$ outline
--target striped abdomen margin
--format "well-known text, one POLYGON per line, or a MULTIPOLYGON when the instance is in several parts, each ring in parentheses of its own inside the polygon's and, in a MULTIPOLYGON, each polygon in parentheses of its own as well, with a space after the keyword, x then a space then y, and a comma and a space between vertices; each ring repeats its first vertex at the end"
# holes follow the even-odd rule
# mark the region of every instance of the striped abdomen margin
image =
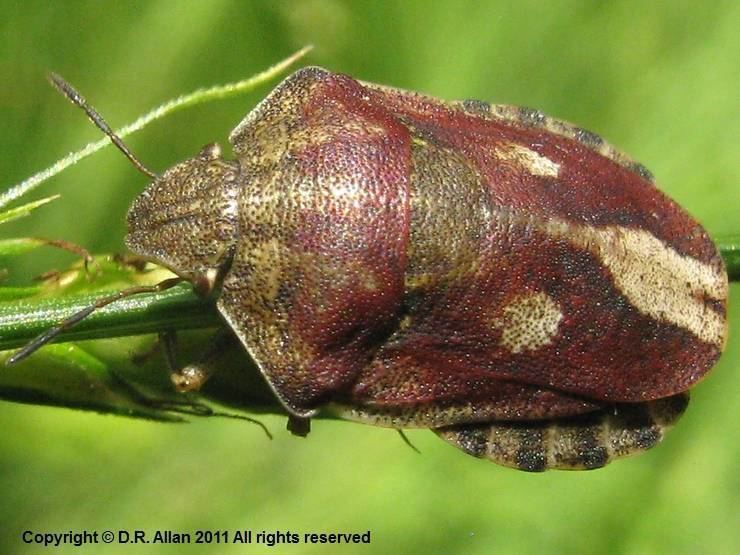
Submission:
POLYGON ((440 428, 434 430, 441 438, 468 453, 479 458, 487 458, 499 464, 526 471, 537 472, 549 469, 574 470, 585 470, 603 467, 611 461, 649 449, 661 441, 665 433, 682 415, 689 401, 688 392, 646 403, 622 404, 574 418, 537 422, 495 422, 458 425, 440 428))

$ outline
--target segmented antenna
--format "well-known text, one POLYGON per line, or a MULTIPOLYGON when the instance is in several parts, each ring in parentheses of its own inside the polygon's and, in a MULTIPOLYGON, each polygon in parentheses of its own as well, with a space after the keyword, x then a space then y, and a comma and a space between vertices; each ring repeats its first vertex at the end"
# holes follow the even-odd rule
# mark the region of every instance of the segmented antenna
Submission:
MULTIPOLYGON (((163 291, 183 282, 185 278, 177 277, 164 280, 154 285, 148 286, 137 286, 122 290, 106 297, 100 298, 91 305, 69 317, 56 326, 51 328, 34 339, 7 359, 5 365, 10 366, 22 360, 43 346, 49 343, 62 333, 75 325, 95 311, 117 301, 130 296, 145 293, 154 293, 163 291)), ((87 103, 84 97, 60 76, 51 72, 48 77, 53 86, 74 104, 82 109, 95 126, 108 136, 112 142, 131 162, 138 170, 154 180, 158 175, 146 168, 115 133, 95 109, 87 103)), ((48 241, 49 244, 56 244, 67 245, 62 242, 48 241)), ((90 258, 88 253, 84 250, 86 264, 90 258)))
POLYGON ((74 104, 82 109, 95 126, 108 136, 112 142, 132 163, 138 170, 153 179, 158 178, 157 174, 146 168, 115 133, 102 117, 86 100, 76 89, 57 74, 53 73, 49 73, 48 78, 52 85, 68 99, 74 104))
POLYGON ((173 287, 186 280, 180 276, 166 279, 156 284, 148 286, 135 286, 98 299, 91 305, 69 317, 56 326, 51 328, 38 336, 11 356, 6 362, 6 366, 12 365, 22 360, 57 337, 61 333, 72 327, 95 311, 121 299, 143 293, 157 293, 173 287))

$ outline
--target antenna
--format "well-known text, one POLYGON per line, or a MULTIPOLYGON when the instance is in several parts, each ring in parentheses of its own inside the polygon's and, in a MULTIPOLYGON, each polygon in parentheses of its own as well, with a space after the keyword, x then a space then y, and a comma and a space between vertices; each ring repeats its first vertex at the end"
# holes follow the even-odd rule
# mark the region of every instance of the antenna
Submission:
POLYGON ((80 93, 60 76, 54 73, 49 73, 48 78, 52 85, 69 100, 84 111, 93 124, 105 134, 112 142, 132 163, 138 170, 153 179, 158 178, 157 174, 146 168, 115 133, 102 117, 86 100, 80 93))

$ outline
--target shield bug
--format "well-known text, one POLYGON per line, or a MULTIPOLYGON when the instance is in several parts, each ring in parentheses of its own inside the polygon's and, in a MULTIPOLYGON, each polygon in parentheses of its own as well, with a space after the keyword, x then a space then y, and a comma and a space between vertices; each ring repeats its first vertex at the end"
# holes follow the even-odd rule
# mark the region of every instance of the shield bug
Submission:
POLYGON ((592 133, 532 110, 473 101, 446 102, 420 94, 362 82, 318 68, 305 68, 286 79, 234 129, 229 138, 237 159, 225 160, 216 144, 159 175, 129 208, 126 244, 132 251, 169 268, 205 295, 217 288, 219 313, 257 364, 282 406, 295 419, 308 419, 325 407, 348 419, 397 428, 426 427, 468 453, 523 470, 598 468, 615 458, 653 446, 689 402, 687 392, 718 360, 726 339, 727 274, 719 254, 703 228, 655 186, 649 172, 592 133))

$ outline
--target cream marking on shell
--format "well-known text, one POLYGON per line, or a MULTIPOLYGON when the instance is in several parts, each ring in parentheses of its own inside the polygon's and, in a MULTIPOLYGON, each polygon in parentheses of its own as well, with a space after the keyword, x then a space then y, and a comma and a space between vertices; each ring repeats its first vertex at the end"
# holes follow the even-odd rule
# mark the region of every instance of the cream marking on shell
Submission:
POLYGON ((553 220, 546 225, 546 232, 554 237, 567 239, 574 244, 595 254, 611 272, 616 286, 639 311, 659 321, 674 324, 687 330, 703 341, 722 348, 726 338, 727 328, 725 319, 705 304, 703 299, 707 297, 717 300, 725 300, 728 293, 728 282, 724 273, 691 257, 682 255, 647 231, 614 226, 599 228, 572 225, 561 220, 553 220))
POLYGON ((326 405, 326 410, 346 420, 390 428, 432 428, 474 421, 483 418, 490 418, 485 412, 485 407, 478 407, 469 402, 458 406, 446 408, 423 406, 394 407, 389 409, 382 406, 352 406, 334 402, 326 405))
POLYGON ((261 280, 260 287, 263 297, 266 301, 270 302, 274 301, 277 297, 282 280, 283 269, 287 255, 286 249, 276 237, 268 240, 250 248, 246 254, 246 258, 253 264, 255 269, 254 278, 261 280))
MULTIPOLYGON (((286 151, 299 151, 309 146, 313 149, 332 144, 337 142, 337 129, 328 122, 321 125, 314 125, 292 131, 289 143, 286 143, 286 151)), ((342 122, 341 127, 342 135, 346 137, 346 141, 358 140, 364 143, 375 141, 381 142, 388 138, 388 129, 382 126, 363 121, 342 122)))
POLYGON ((377 291, 381 285, 377 277, 372 273, 368 272, 362 268, 358 268, 357 272, 358 274, 361 285, 366 291, 377 291))
POLYGON ((239 203, 237 198, 230 198, 227 203, 223 207, 223 216, 232 219, 236 219, 239 214, 239 203))
POLYGON ((250 226, 258 226, 277 227, 280 222, 280 215, 276 207, 281 206, 280 203, 284 196, 279 189, 279 179, 283 177, 283 173, 277 170, 269 181, 259 181, 256 187, 245 188, 242 193, 240 215, 240 220, 250 226))
POLYGON ((561 310, 555 301, 543 292, 521 295, 502 308, 500 317, 494 320, 493 327, 501 331, 500 344, 515 354, 527 350, 534 351, 550 343, 557 332, 559 324, 563 317, 561 310))
POLYGON ((435 277, 430 273, 423 273, 415 275, 408 275, 408 272, 404 277, 404 286, 407 291, 414 291, 428 287, 435 283, 435 277))
POLYGON ((611 430, 611 423, 612 415, 605 415, 600 422, 600 435, 604 438, 603 445, 605 447, 607 460, 610 461, 614 459, 616 454, 614 447, 615 437, 618 437, 619 433, 619 429, 611 430))
POLYGON ((544 435, 543 444, 545 447, 546 464, 547 468, 554 468, 557 463, 555 448, 557 424, 553 423, 545 428, 544 435))
POLYGON ((560 165, 546 157, 524 146, 513 143, 509 143, 495 149, 495 154, 498 158, 513 162, 535 175, 546 177, 556 177, 559 175, 560 165))
POLYGON ((329 194, 333 202, 344 208, 349 208, 348 212, 352 213, 357 210, 361 210, 366 203, 368 194, 367 189, 358 180, 344 179, 329 179, 326 184, 329 189, 329 194))

